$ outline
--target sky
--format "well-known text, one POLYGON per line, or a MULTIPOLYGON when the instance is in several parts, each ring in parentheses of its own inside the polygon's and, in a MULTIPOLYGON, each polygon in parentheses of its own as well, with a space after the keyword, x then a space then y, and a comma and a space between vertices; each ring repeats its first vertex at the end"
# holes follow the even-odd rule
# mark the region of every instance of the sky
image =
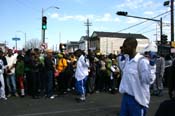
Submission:
POLYGON ((41 41, 41 24, 42 8, 47 19, 46 42, 49 48, 56 49, 60 42, 65 43, 71 41, 79 41, 82 36, 86 36, 87 28, 85 24, 88 18, 91 24, 90 29, 90 37, 94 31, 114 32, 129 33, 143 34, 144 36, 148 37, 150 41, 154 41, 159 40, 160 32, 160 23, 155 21, 146 21, 142 19, 132 18, 116 15, 116 11, 124 11, 128 12, 128 15, 135 16, 157 19, 158 21, 162 16, 163 24, 163 33, 168 35, 168 39, 170 35, 170 11, 170 7, 166 6, 162 6, 165 0, 1 0, 0 3, 0 31, 0 43, 6 43, 9 48, 15 47, 15 41, 11 39, 18 36, 21 40, 17 42, 18 46, 18 49, 20 49, 24 46, 25 42, 25 33, 26 35, 26 42, 36 39, 41 41), (144 21, 144 24, 136 25, 144 21), (54 8, 59 6, 59 9, 54 8), (156 16, 161 15, 158 17, 156 16))

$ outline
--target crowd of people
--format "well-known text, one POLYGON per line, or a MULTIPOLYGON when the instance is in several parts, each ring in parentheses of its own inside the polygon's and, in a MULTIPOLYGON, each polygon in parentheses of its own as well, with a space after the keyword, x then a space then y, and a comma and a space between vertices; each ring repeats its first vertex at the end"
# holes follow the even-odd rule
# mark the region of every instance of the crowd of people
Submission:
POLYGON ((64 94, 71 91, 75 91, 81 96, 81 100, 85 100, 85 96, 87 92, 90 93, 106 91, 113 93, 118 90, 120 74, 119 68, 117 64, 117 60, 115 55, 111 54, 107 56, 101 54, 90 52, 87 55, 83 50, 78 50, 73 53, 65 54, 64 52, 60 53, 54 52, 50 49, 43 51, 37 48, 33 48, 35 49, 30 49, 26 51, 14 51, 10 48, 6 53, 1 48, 0 53, 1 83, 1 87, 0 98, 5 100, 13 96, 19 97, 31 96, 34 100, 44 96, 54 100, 54 94, 64 94), (82 85, 85 88, 82 91, 82 85))
POLYGON ((86 53, 82 50, 79 49, 73 53, 58 52, 54 52, 50 49, 45 50, 41 50, 37 48, 30 49, 26 51, 13 51, 12 49, 8 49, 5 53, 1 48, 0 51, 0 99, 6 100, 12 96, 20 97, 30 96, 34 99, 38 99, 41 97, 46 97, 50 99, 54 99, 56 94, 65 94, 71 91, 76 91, 78 97, 75 99, 80 102, 87 100, 86 99, 86 94, 89 93, 109 92, 113 94, 118 92, 122 93, 123 97, 122 99, 120 115, 125 116, 129 114, 133 114, 135 116, 141 116, 141 113, 146 115, 147 109, 149 106, 150 99, 150 95, 160 96, 164 95, 163 94, 164 85, 168 87, 170 99, 175 99, 175 79, 173 76, 175 72, 175 62, 169 54, 165 57, 160 54, 148 51, 142 54, 136 52, 137 44, 137 39, 128 37, 130 38, 126 38, 121 48, 121 53, 117 55, 113 54, 105 55, 91 51, 90 50, 86 53), (136 107, 132 107, 134 103, 136 107))

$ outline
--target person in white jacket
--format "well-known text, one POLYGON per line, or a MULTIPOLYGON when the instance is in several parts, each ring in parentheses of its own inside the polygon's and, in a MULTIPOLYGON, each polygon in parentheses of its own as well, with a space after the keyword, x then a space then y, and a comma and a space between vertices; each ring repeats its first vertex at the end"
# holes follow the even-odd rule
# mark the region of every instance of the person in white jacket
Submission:
POLYGON ((77 65, 76 69, 75 74, 76 83, 75 84, 76 90, 80 96, 80 97, 75 100, 81 101, 85 101, 86 97, 85 99, 86 89, 86 82, 88 77, 89 71, 89 59, 88 59, 86 54, 82 51, 80 49, 81 54, 80 52, 80 57, 78 58, 77 65))
POLYGON ((146 116, 147 110, 149 106, 150 98, 150 87, 152 80, 151 71, 149 63, 149 61, 147 58, 143 58, 141 57, 145 57, 139 53, 136 52, 137 45, 137 41, 136 38, 129 37, 124 40, 123 47, 124 54, 128 54, 128 56, 122 59, 124 60, 122 62, 121 59, 119 59, 120 65, 124 65, 119 68, 122 70, 122 77, 119 89, 119 92, 122 93, 122 99, 121 103, 120 116, 146 116))

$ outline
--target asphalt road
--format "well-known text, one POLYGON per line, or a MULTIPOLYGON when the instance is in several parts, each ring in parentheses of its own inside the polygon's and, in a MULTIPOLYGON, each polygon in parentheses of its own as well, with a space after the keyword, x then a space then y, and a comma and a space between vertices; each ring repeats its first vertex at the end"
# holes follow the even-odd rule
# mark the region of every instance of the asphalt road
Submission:
MULTIPOLYGON (((12 97, 5 101, 0 100, 0 116, 118 116, 120 107, 121 96, 119 93, 112 95, 114 94, 104 93, 97 93, 99 94, 93 93, 95 94, 89 95, 88 94, 87 98, 86 102, 81 103, 77 103, 75 100, 76 95, 72 94, 61 95, 57 96, 54 100, 44 98, 36 99, 32 99, 32 98, 28 96, 23 98, 17 97, 12 97)), ((160 97, 152 96, 151 99, 150 107, 148 111, 148 116, 154 116, 155 113, 161 102, 167 99, 168 99, 167 90, 164 91, 164 96, 160 97)))

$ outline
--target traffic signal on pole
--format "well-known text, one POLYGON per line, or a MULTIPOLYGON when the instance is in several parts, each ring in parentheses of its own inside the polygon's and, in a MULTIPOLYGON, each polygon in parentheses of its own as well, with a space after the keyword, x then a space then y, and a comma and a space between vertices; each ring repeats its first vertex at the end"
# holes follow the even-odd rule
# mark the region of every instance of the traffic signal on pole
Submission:
POLYGON ((161 38, 161 43, 163 44, 167 44, 167 39, 168 41, 167 36, 168 35, 163 34, 161 38))
POLYGON ((128 13, 123 11, 118 11, 116 14, 118 15, 127 16, 128 13))
POLYGON ((45 30, 47 29, 47 18, 48 17, 44 16, 42 18, 42 29, 45 30))

